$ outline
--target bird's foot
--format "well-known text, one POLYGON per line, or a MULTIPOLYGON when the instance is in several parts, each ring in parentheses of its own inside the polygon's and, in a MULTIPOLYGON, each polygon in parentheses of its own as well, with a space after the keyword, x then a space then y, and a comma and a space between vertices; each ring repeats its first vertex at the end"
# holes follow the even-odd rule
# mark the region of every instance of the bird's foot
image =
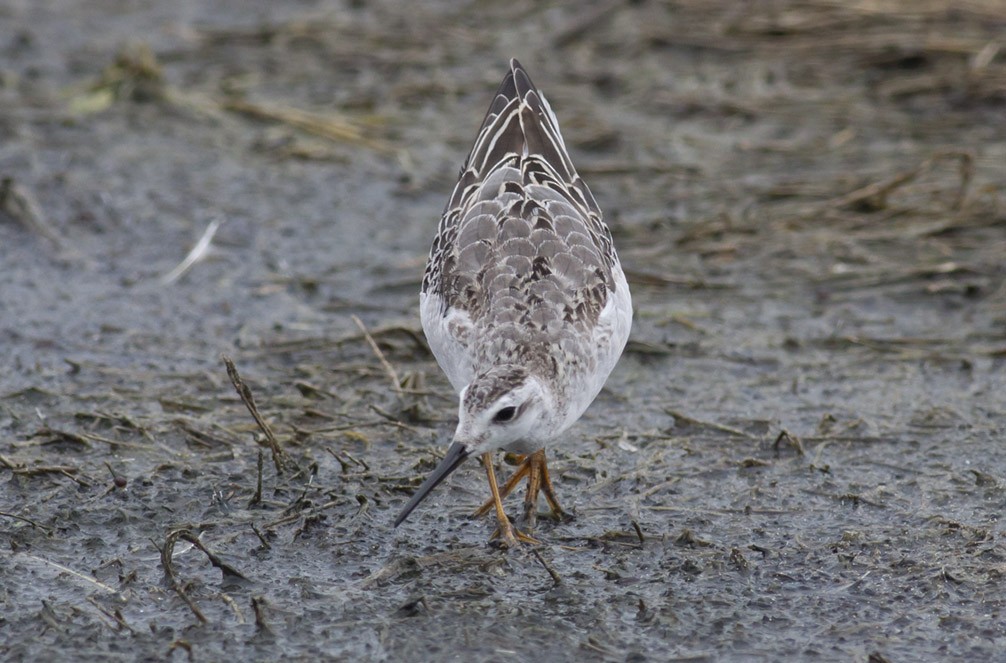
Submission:
POLYGON ((505 525, 499 524, 489 539, 492 542, 504 549, 509 549, 516 548, 520 543, 531 545, 541 545, 540 541, 516 528, 507 520, 505 525))

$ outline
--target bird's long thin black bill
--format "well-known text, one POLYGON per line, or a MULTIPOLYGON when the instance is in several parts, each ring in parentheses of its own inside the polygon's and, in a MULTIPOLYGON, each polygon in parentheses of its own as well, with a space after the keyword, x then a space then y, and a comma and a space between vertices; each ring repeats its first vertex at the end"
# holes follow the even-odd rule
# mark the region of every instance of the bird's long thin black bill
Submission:
POLYGON ((395 528, 402 523, 428 494, 458 467, 470 454, 464 445, 455 441, 448 449, 444 458, 440 463, 421 485, 394 522, 395 528))

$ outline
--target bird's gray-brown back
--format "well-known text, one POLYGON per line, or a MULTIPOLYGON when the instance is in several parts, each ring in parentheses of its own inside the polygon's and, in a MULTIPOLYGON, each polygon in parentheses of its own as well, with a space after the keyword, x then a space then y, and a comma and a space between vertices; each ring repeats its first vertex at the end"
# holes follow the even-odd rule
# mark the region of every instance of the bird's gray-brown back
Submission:
POLYGON ((470 320, 472 361, 483 366, 502 361, 548 364, 538 367, 552 373, 578 367, 568 364, 570 355, 590 362, 592 352, 584 351, 600 313, 616 287, 612 270, 617 260, 609 233, 594 199, 569 160, 553 113, 522 67, 514 60, 509 74, 497 92, 440 223, 423 281, 423 293, 438 295, 443 316, 452 309, 465 312, 470 320))

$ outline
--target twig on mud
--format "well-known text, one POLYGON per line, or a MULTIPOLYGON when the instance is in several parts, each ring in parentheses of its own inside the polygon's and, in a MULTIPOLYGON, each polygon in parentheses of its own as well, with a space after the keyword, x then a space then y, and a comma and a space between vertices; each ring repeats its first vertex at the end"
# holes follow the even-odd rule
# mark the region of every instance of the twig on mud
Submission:
POLYGON ((856 579, 846 584, 825 590, 827 594, 832 594, 844 592, 862 583, 873 571, 872 569, 868 570, 856 579))
POLYGON ((187 541, 205 554, 213 566, 220 569, 225 576, 231 576, 243 579, 247 579, 241 572, 221 560, 218 556, 211 552, 191 530, 185 529, 180 529, 170 532, 167 536, 163 547, 157 546, 156 542, 151 541, 159 549, 162 567, 171 587, 188 606, 195 616, 204 624, 209 621, 187 593, 175 574, 172 559, 175 545, 179 539, 187 541))
POLYGON ((317 113, 278 104, 265 104, 232 97, 209 96, 170 86, 165 80, 160 65, 151 49, 144 43, 138 47, 124 49, 116 55, 115 62, 106 68, 99 80, 91 84, 88 89, 71 99, 70 106, 79 113, 92 113, 102 111, 116 101, 131 101, 154 100, 188 109, 216 119, 227 113, 236 113, 262 120, 277 122, 329 140, 359 145, 383 153, 393 153, 393 147, 387 142, 367 136, 362 122, 354 122, 332 112, 317 113))
POLYGON ((14 474, 18 474, 24 476, 34 476, 46 474, 60 474, 70 479, 83 487, 89 487, 89 483, 73 475, 79 473, 79 469, 72 466, 41 466, 29 467, 23 464, 19 465, 2 455, 0 455, 0 464, 11 470, 14 474))
POLYGON ((307 482, 308 486, 312 485, 318 471, 318 466, 316 462, 312 462, 304 467, 298 465, 297 470, 288 480, 292 482, 303 476, 307 476, 307 482))
POLYGON ((805 489, 801 492, 819 497, 825 497, 843 503, 850 503, 856 508, 861 504, 865 504, 880 509, 885 509, 888 507, 883 503, 869 499, 857 493, 851 493, 835 494, 823 491, 805 489))
POLYGON ((347 451, 343 451, 343 454, 348 458, 350 462, 345 460, 330 447, 326 447, 326 451, 338 461, 340 465, 342 474, 347 474, 349 471, 351 462, 362 468, 364 474, 368 474, 371 471, 369 465, 365 462, 355 457, 347 451))
POLYGON ((277 440, 271 429, 259 412, 250 389, 240 376, 232 359, 226 355, 222 355, 230 380, 242 401, 263 433, 270 447, 277 473, 282 475, 284 467, 289 460, 287 454, 281 449, 277 440))
POLYGON ((36 528, 44 530, 46 533, 51 534, 53 529, 38 523, 28 518, 4 511, 0 511, 0 515, 25 522, 36 528))
POLYGON ((678 411, 668 409, 664 411, 679 421, 686 424, 708 428, 726 433, 730 435, 753 439, 754 436, 742 430, 717 423, 700 420, 683 414, 678 411))
POLYGON ((238 625, 242 625, 246 623, 246 621, 243 613, 240 609, 236 601, 229 595, 222 592, 220 595, 221 599, 230 606, 236 617, 238 625))
POLYGON ((280 525, 286 524, 294 521, 302 517, 310 517, 318 514, 325 510, 339 505, 342 500, 332 500, 307 511, 297 511, 286 515, 276 520, 264 524, 263 528, 268 530, 280 525))
POLYGON ((120 610, 116 609, 113 611, 108 609, 100 604, 92 597, 88 597, 88 602, 90 603, 104 615, 115 622, 118 626, 120 630, 125 629, 129 631, 131 635, 136 635, 136 631, 126 622, 120 610))
MULTIPOLYGON (((244 580, 248 579, 242 573, 222 560, 208 549, 196 535, 191 530, 183 529, 171 533, 169 536, 173 535, 177 538, 190 542, 197 548, 206 555, 212 565, 221 570, 225 576, 232 576, 244 580)), ((174 544, 172 541, 172 548, 174 544)))
MULTIPOLYGON (((264 344, 256 353, 273 355, 278 353, 327 352, 334 348, 338 348, 349 343, 353 343, 366 339, 362 333, 352 333, 333 339, 327 337, 317 338, 301 338, 285 340, 278 340, 264 344)), ((378 327, 368 331, 373 338, 396 334, 406 335, 412 342, 416 350, 420 351, 427 356, 432 356, 428 344, 424 337, 421 329, 399 324, 395 324, 384 327, 378 327)), ((356 371, 355 364, 342 369, 356 371)), ((334 371, 340 367, 334 367, 334 371)))
POLYGON ((114 487, 121 488, 125 488, 128 484, 128 480, 124 477, 118 474, 114 469, 109 462, 105 461, 104 463, 106 467, 109 471, 113 479, 114 487))
POLYGON ((375 151, 383 153, 393 153, 391 146, 386 142, 365 136, 360 128, 348 120, 329 112, 324 114, 316 113, 296 108, 265 104, 232 98, 215 102, 224 110, 243 114, 261 120, 275 121, 330 140, 346 142, 363 146, 375 151))
MULTIPOLYGON (((385 419, 370 421, 365 421, 311 429, 299 429, 303 435, 317 435, 336 432, 341 432, 343 436, 369 447, 371 443, 367 437, 355 429, 391 426, 402 428, 411 432, 417 432, 417 429, 401 422, 385 411, 378 408, 375 412, 381 415, 385 419)), ((437 420, 438 422, 447 420, 437 420)))
POLYGON ((187 593, 176 577, 172 561, 173 548, 177 538, 169 534, 167 539, 163 548, 159 547, 151 538, 151 541, 160 552, 161 562, 166 577, 171 587, 186 604, 199 621, 205 625, 209 621, 187 593))
POLYGON ((136 421, 128 415, 118 412, 114 412, 110 413, 99 410, 89 411, 75 413, 75 418, 107 423, 108 426, 118 429, 125 427, 135 431, 148 440, 153 442, 153 438, 148 429, 142 424, 136 421))
POLYGON ((559 537, 555 540, 565 543, 570 543, 582 541, 597 546, 618 546, 636 549, 642 548, 643 544, 638 541, 638 537, 635 532, 615 531, 609 531, 599 535, 567 536, 559 537))
POLYGON ((326 447, 326 451, 332 456, 339 462, 341 469, 341 474, 346 474, 350 468, 349 463, 344 460, 330 447, 326 447))
POLYGON ((175 639, 170 645, 168 650, 169 658, 175 649, 183 649, 187 654, 190 663, 195 660, 192 644, 184 639, 175 639))
POLYGON ((113 439, 92 433, 80 433, 79 436, 89 442, 96 442, 108 445, 113 448, 121 448, 138 450, 151 451, 156 448, 154 445, 122 441, 113 439))
MULTIPOLYGON (((232 447, 236 442, 225 438, 225 437, 199 428, 196 421, 185 417, 176 417, 172 422, 180 427, 188 437, 192 443, 211 448, 214 446, 222 446, 228 448, 232 447)), ((237 439, 243 436, 239 433, 225 427, 219 424, 213 423, 213 428, 219 429, 233 436, 237 439)))
POLYGON ((370 472, 370 467, 365 461, 358 459, 348 452, 344 450, 343 452, 347 458, 351 459, 350 460, 363 468, 365 472, 370 472))
POLYGON ((77 579, 82 580, 92 585, 109 593, 117 595, 119 594, 118 590, 90 576, 59 563, 44 558, 30 553, 22 553, 25 558, 48 565, 77 579))
POLYGON ((367 342, 378 359, 392 382, 392 386, 400 398, 403 395, 401 382, 395 369, 387 359, 359 317, 352 315, 351 317, 364 335, 367 342))
POLYGON ((457 565, 464 566, 479 564, 484 565, 499 558, 492 556, 486 556, 484 547, 469 547, 418 557, 411 557, 397 558, 360 581, 357 587, 366 588, 396 576, 407 571, 422 570, 426 568, 445 565, 453 562, 457 565))
POLYGON ((259 447, 257 461, 257 480, 255 493, 247 505, 250 507, 259 504, 262 500, 262 480, 263 474, 264 456, 261 449, 259 447))
POLYGON ((83 435, 66 431, 51 428, 45 424, 44 426, 31 435, 28 442, 33 444, 35 440, 40 440, 37 444, 44 445, 63 443, 70 443, 77 444, 89 449, 91 448, 90 441, 83 435))
POLYGON ((160 278, 161 285, 169 285, 175 282, 189 270, 192 266, 205 257, 209 250, 213 239, 217 231, 222 224, 221 219, 213 219, 209 224, 196 244, 182 261, 173 269, 160 278))
POLYGON ((828 467, 820 465, 820 460, 825 450, 831 442, 831 438, 824 438, 822 442, 817 447, 815 450, 815 454, 810 465, 810 469, 823 469, 828 467))
POLYGON ((265 549, 271 549, 271 545, 261 531, 256 527, 254 523, 250 523, 250 527, 259 539, 265 549))
POLYGON ((825 206, 833 208, 858 207, 870 210, 877 210, 886 208, 886 199, 889 194, 927 172, 937 163, 944 160, 958 160, 960 181, 955 199, 951 204, 951 208, 957 210, 963 206, 974 172, 974 156, 971 152, 959 150, 948 150, 938 152, 915 167, 884 180, 873 183, 830 201, 825 206))
POLYGON ((642 530, 639 524, 636 520, 632 520, 631 523, 639 539, 640 544, 645 544, 645 538, 642 530))
POLYGON ((777 458, 780 454, 781 443, 785 440, 796 450, 799 456, 805 456, 806 453, 800 438, 783 429, 780 432, 773 444, 773 449, 777 458))
POLYGON ((406 430, 415 434, 419 434, 421 432, 416 428, 398 420, 394 415, 373 404, 368 404, 368 407, 377 414, 385 418, 388 421, 383 425, 391 425, 401 429, 406 430))
POLYGON ((260 596, 251 596, 251 603, 255 617, 256 633, 267 635, 272 635, 272 630, 265 618, 263 608, 265 601, 264 597, 260 596))
MULTIPOLYGON (((0 179, 0 212, 5 214, 29 230, 38 234, 50 241, 57 250, 64 252, 68 251, 62 238, 53 228, 43 213, 39 204, 29 190, 15 182, 12 177, 7 176, 0 179)), ((68 252, 74 257, 81 257, 72 249, 68 252)))
POLYGON ((558 586, 562 584, 562 579, 552 566, 543 558, 537 549, 532 548, 531 551, 538 561, 548 573, 551 577, 555 586, 558 586))

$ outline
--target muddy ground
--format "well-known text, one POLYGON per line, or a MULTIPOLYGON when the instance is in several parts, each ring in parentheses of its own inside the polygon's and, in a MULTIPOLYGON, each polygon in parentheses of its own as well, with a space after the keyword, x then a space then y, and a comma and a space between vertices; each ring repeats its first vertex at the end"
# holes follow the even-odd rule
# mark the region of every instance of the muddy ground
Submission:
POLYGON ((0 5, 0 654, 6 660, 438 659, 475 660, 1006 660, 1006 242, 1006 7, 999 1, 606 2, 551 8, 532 1, 455 3, 335 2, 42 3, 9 0, 0 5), (517 56, 552 100, 575 161, 605 211, 632 288, 637 312, 629 348, 598 400, 550 457, 571 522, 539 524, 540 548, 502 552, 487 544, 492 521, 467 518, 488 492, 478 465, 464 466, 398 530, 391 521, 448 443, 457 403, 421 337, 416 299, 426 252, 444 202, 509 57, 517 56), (231 356, 281 449, 276 457, 228 378, 221 355, 231 356))

